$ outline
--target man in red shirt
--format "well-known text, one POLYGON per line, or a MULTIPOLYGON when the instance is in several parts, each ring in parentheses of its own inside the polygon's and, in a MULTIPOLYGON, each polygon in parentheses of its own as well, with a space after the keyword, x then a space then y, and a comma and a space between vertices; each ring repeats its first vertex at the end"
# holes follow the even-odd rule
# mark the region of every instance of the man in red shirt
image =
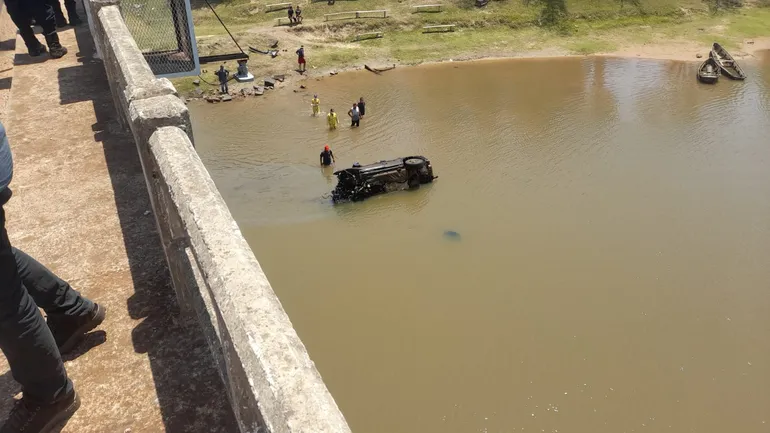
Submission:
POLYGON ((298 57, 298 61, 299 71, 303 73, 306 69, 306 64, 304 52, 304 46, 302 45, 296 52, 296 53, 298 57))

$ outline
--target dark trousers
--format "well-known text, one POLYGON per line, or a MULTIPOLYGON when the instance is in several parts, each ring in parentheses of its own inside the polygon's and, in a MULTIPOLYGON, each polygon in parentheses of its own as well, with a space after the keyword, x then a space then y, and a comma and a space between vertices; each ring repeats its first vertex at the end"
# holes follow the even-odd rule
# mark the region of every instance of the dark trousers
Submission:
POLYGON ((228 88, 228 84, 226 81, 220 83, 220 87, 221 93, 228 93, 229 89, 228 88))
POLYGON ((6 7, 12 20, 17 27, 28 49, 37 48, 39 43, 30 24, 30 19, 34 18, 37 24, 42 27, 44 35, 48 36, 56 33, 56 26, 54 9, 48 1, 44 0, 5 0, 6 7))
POLYGON ((25 399, 41 404, 52 403, 70 394, 73 390, 73 384, 68 378, 55 341, 38 308, 44 308, 51 320, 85 315, 93 308, 93 304, 42 265, 21 251, 11 246, 5 226, 5 213, 2 207, 10 198, 12 192, 6 188, 0 192, 0 346, 8 361, 14 379, 21 384, 25 399))
MULTIPOLYGON (((54 11, 56 21, 62 23, 66 22, 61 5, 60 0, 46 0, 46 2, 50 4, 54 11)), ((76 9, 76 4, 75 0, 64 0, 65 7, 70 15, 70 19, 72 19, 72 14, 76 9)))

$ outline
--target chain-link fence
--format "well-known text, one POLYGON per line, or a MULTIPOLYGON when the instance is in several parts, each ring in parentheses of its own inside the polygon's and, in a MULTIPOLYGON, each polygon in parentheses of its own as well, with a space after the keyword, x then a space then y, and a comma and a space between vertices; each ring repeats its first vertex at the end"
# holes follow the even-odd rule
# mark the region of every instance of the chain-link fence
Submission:
POLYGON ((198 75, 200 70, 197 53, 197 49, 192 22, 191 10, 189 0, 122 0, 120 4, 121 11, 127 26, 153 72, 159 76, 173 77, 193 75, 198 75))

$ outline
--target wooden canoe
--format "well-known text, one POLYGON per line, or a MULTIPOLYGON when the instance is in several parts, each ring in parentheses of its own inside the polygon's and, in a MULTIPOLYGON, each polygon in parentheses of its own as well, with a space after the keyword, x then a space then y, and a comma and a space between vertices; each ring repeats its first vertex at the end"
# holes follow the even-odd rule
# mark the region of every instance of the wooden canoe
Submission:
POLYGON ((394 69, 396 66, 394 63, 391 67, 381 68, 374 68, 367 66, 369 65, 364 65, 365 69, 371 72, 378 73, 394 69))
POLYGON ((735 80, 744 80, 746 76, 742 69, 728 52, 718 43, 714 43, 710 56, 716 61, 720 68, 722 73, 735 80))
POLYGON ((716 61, 713 57, 709 56, 699 67, 697 73, 697 77, 700 82, 709 84, 713 84, 717 82, 719 75, 720 68, 716 61))
POLYGON ((269 54, 269 50, 261 50, 250 46, 248 47, 251 52, 263 54, 269 54))

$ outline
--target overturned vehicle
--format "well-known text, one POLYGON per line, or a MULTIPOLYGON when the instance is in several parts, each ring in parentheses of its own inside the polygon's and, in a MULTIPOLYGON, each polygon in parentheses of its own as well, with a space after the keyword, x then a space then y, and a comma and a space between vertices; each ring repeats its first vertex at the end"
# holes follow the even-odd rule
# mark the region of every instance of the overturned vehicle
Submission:
POLYGON ((380 162, 362 166, 355 163, 353 167, 334 172, 338 179, 338 184, 332 192, 332 198, 334 202, 357 201, 379 194, 401 190, 418 188, 422 184, 431 183, 435 178, 430 161, 425 156, 411 156, 380 162))

